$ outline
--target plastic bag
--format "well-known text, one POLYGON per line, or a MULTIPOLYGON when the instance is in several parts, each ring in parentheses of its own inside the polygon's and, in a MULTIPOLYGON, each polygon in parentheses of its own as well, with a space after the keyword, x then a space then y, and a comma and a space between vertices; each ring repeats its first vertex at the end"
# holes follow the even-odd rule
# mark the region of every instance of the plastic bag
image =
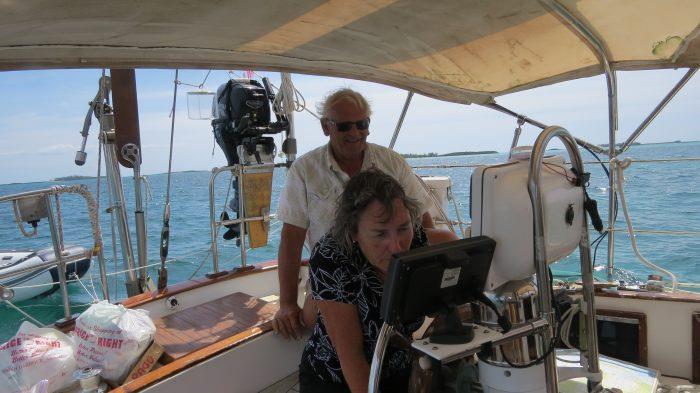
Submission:
POLYGON ((76 368, 76 363, 73 344, 69 337, 61 332, 52 328, 40 328, 25 320, 20 327, 16 335, 6 342, 0 345, 0 392, 8 393, 43 392, 51 393, 65 388, 73 383, 72 375, 76 368))
POLYGON ((44 380, 39 381, 36 385, 32 387, 30 393, 49 393, 48 386, 49 388, 49 381, 46 379, 42 379, 44 380))
POLYGON ((102 369, 102 378, 118 383, 122 381, 154 338, 156 329, 146 310, 127 309, 121 305, 115 305, 102 301, 91 306, 77 318, 75 328, 72 334, 75 340, 77 364, 79 368, 89 367, 102 369))

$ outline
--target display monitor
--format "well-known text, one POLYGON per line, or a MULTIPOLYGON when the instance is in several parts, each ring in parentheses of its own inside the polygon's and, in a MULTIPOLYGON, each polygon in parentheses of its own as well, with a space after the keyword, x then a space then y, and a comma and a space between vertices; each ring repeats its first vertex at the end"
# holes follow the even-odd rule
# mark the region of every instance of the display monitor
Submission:
POLYGON ((479 236, 415 249, 393 255, 385 283, 381 309, 382 318, 390 324, 407 323, 415 320, 420 317, 436 313, 447 313, 459 305, 481 299, 496 244, 494 240, 486 236, 479 236))

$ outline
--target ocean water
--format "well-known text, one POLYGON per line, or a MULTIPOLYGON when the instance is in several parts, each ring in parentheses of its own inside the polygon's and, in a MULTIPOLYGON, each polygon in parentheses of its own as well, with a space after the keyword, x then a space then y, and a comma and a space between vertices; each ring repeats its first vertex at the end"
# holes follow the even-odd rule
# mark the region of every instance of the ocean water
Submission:
MULTIPOLYGON (((700 232, 700 174, 698 161, 635 163, 625 172, 625 191, 633 224, 636 229, 700 232)), ((172 173, 170 236, 168 271, 170 284, 201 276, 211 271, 208 185, 211 172, 205 171, 172 173)), ((641 252, 646 258, 675 273, 681 282, 700 282, 700 240, 698 235, 676 235, 638 234, 636 238, 641 252)), ((51 240, 46 220, 40 223, 38 237, 24 238, 18 229, 9 203, 1 203, 0 208, 0 249, 35 249, 51 246, 51 240)), ((157 264, 160 260, 158 248, 167 180, 166 173, 148 176, 152 197, 145 203, 147 212, 149 264, 157 264)), ((79 196, 63 195, 61 199, 65 243, 91 247, 92 240, 84 201, 79 196)), ((112 300, 126 297, 120 256, 114 259, 110 218, 104 211, 110 205, 104 178, 100 185, 100 206, 103 236, 109 276, 109 288, 112 300)), ((700 142, 635 145, 623 156, 638 160, 700 157, 700 142)), ((415 171, 422 175, 446 175, 452 178, 452 191, 462 218, 469 221, 469 180, 474 168, 422 168, 415 171)), ((63 316, 59 291, 49 295, 15 304, 43 323, 49 323, 63 316)), ((636 260, 626 232, 617 232, 615 240, 615 267, 644 279, 651 271, 636 260)), ((504 162, 507 157, 504 153, 472 156, 417 158, 407 160, 413 166, 490 164, 504 162)), ((93 268, 82 280, 82 285, 73 282, 69 287, 74 312, 80 312, 91 302, 92 282, 97 293, 101 294, 95 257, 93 268)), ((598 201, 601 216, 606 223, 608 179, 599 164, 586 164, 586 170, 592 174, 588 190, 590 196, 598 201)), ((79 181, 43 182, 0 185, 0 196, 45 188, 60 184, 85 184, 97 196, 97 179, 79 181)), ((249 251, 247 261, 253 264, 276 258, 281 223, 273 221, 270 230, 270 240, 267 246, 249 251)), ((16 332, 24 316, 3 304, 0 308, 0 343, 16 332)), ((228 270, 240 264, 240 250, 233 241, 223 241, 219 233, 220 268, 228 270)), ((133 180, 125 169, 123 179, 134 248, 136 244, 133 220, 133 180)), ((221 212, 228 198, 229 174, 220 174, 216 184, 216 211, 221 212)), ((556 271, 579 271, 578 252, 551 266, 556 271)), ((279 168, 273 176, 272 211, 276 211, 277 202, 286 172, 279 168)), ((606 264, 607 238, 601 242, 596 255, 596 265, 606 264)), ((617 218, 617 228, 624 228, 624 217, 621 208, 617 218)), ((150 276, 157 281, 157 265, 149 268, 150 276)), ((593 157, 585 151, 581 154, 586 162, 593 161, 593 157)), ((450 204, 448 212, 452 219, 456 219, 454 208, 450 204)), ((591 231, 590 239, 595 239, 597 234, 591 231)), ((552 151, 559 155, 565 151, 552 151)))

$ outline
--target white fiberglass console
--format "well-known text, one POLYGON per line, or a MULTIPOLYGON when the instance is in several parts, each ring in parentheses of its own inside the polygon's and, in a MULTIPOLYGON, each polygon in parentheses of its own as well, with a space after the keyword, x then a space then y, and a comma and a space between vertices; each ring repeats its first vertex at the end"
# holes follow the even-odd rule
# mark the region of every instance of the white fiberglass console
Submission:
MULTIPOLYGON (((535 274, 533 239, 533 221, 532 206, 527 186, 529 166, 530 162, 528 158, 501 164, 476 168, 471 178, 471 187, 470 210, 472 221, 472 236, 484 235, 496 240, 497 244, 485 289, 494 290, 508 281, 524 279, 535 274)), ((584 215, 583 202, 583 189, 574 185, 569 179, 577 178, 565 164, 562 156, 544 157, 540 179, 541 183, 540 191, 544 205, 543 212, 547 263, 552 263, 568 255, 578 247, 584 215)))

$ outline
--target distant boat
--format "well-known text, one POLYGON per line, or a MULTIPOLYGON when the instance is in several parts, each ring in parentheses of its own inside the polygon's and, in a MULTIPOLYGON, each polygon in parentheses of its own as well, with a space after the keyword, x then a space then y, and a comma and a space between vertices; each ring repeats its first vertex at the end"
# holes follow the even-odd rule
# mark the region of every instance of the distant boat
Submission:
MULTIPOLYGON (((55 265, 36 270, 31 270, 15 275, 0 279, 0 286, 11 289, 14 293, 13 302, 30 299, 40 295, 48 295, 59 288, 59 281, 58 268, 55 265)), ((18 250, 0 251, 0 275, 4 276, 8 273, 40 265, 55 260, 53 248, 48 248, 37 251, 29 250, 18 250)), ((66 258, 76 257, 80 259, 75 262, 66 263, 66 277, 70 280, 75 273, 80 278, 89 270, 91 262, 91 251, 85 247, 75 246, 65 246, 66 258)))

